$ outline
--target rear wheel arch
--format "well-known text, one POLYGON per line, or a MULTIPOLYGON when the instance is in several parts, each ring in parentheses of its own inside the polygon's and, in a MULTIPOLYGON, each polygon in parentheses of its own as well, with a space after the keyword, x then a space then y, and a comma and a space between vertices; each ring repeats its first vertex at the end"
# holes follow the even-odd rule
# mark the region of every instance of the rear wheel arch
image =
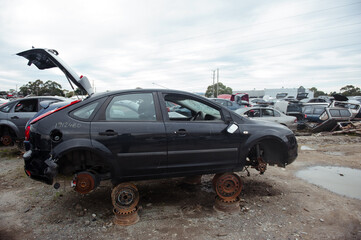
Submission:
POLYGON ((100 174, 106 174, 108 173, 113 174, 114 162, 110 153, 104 149, 100 149, 93 146, 90 140, 74 139, 69 141, 55 147, 52 153, 53 159, 57 159, 58 169, 59 173, 66 175, 73 174, 80 171, 92 170, 100 174))
POLYGON ((5 124, 1 124, 3 125, 0 125, 0 136, 1 140, 4 145, 10 145, 7 143, 11 143, 10 144, 16 140, 18 135, 17 135, 15 130, 10 126, 5 124))

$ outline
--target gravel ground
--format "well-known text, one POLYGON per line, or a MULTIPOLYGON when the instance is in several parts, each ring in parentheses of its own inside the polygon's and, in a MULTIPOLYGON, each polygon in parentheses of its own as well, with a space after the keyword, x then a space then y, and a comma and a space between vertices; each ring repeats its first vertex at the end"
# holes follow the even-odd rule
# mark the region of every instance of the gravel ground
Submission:
MULTIPOLYGON (((297 172, 310 166, 340 166, 361 169, 361 138, 349 136, 324 136, 320 134, 309 136, 301 136, 297 137, 300 148, 298 157, 295 162, 286 168, 269 167, 264 175, 259 175, 253 168, 249 177, 245 172, 238 172, 243 181, 243 189, 241 195, 241 210, 230 213, 220 213, 213 209, 215 195, 211 185, 212 175, 203 176, 201 185, 191 186, 183 184, 182 179, 176 179, 136 182, 140 195, 139 212, 140 220, 137 224, 127 227, 114 225, 111 198, 111 183, 103 182, 98 189, 86 195, 81 195, 70 188, 70 179, 57 179, 62 186, 56 190, 50 186, 28 179, 23 172, 23 158, 13 156, 14 148, 0 147, 0 239, 205 239, 361 239, 361 200, 339 195, 295 176, 297 172)), ((354 191, 361 191, 361 187, 354 191)))

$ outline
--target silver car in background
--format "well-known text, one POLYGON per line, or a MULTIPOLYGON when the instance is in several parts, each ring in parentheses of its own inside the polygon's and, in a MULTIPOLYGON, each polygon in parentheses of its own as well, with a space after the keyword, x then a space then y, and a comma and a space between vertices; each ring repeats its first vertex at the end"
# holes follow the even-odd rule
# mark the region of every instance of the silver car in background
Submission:
POLYGON ((286 115, 275 109, 267 107, 252 107, 248 108, 244 108, 236 110, 235 112, 243 116, 246 116, 251 119, 258 120, 269 121, 279 123, 285 126, 286 126, 293 131, 297 130, 297 125, 298 125, 296 117, 286 115))

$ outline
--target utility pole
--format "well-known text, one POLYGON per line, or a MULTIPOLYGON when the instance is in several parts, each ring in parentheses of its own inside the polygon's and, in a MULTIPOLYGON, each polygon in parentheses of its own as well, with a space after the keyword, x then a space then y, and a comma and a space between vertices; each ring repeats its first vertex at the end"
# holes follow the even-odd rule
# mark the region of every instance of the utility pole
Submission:
POLYGON ((215 78, 215 70, 212 70, 213 74, 213 78, 212 91, 212 98, 214 98, 215 97, 214 92, 215 78))
POLYGON ((219 85, 218 87, 219 79, 219 70, 217 67, 217 96, 218 98, 218 93, 219 85))

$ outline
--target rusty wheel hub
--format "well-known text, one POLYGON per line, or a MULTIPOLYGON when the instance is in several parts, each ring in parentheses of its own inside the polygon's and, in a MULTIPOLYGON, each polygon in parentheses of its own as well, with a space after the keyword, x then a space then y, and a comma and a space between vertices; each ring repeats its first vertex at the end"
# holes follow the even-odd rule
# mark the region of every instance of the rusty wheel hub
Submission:
POLYGON ((95 189, 96 185, 97 185, 96 180, 96 178, 92 173, 88 172, 82 172, 78 174, 77 174, 75 179, 76 183, 75 190, 76 191, 82 194, 86 194, 95 189))
POLYGON ((217 179, 215 181, 215 190, 217 194, 222 200, 227 201, 233 201, 237 198, 240 193, 242 189, 242 183, 240 178, 237 174, 231 173, 225 173, 219 176, 216 175, 217 179))
POLYGON ((3 145, 7 146, 11 144, 12 143, 12 139, 10 135, 5 135, 1 137, 1 141, 3 145))
POLYGON ((121 183, 114 188, 111 195, 112 199, 112 203, 117 212, 119 212, 123 214, 126 214, 133 210, 137 205, 139 201, 139 193, 135 185, 130 183, 121 183))

